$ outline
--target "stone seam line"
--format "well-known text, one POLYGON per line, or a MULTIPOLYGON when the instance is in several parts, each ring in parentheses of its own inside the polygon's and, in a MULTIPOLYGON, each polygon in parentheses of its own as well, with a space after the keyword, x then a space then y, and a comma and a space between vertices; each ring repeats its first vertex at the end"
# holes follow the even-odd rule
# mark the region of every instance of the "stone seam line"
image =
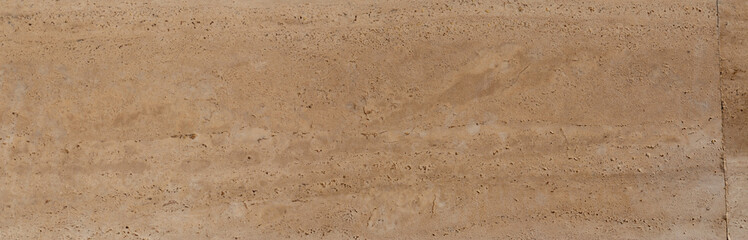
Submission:
POLYGON ((729 211, 728 194, 729 192, 727 178, 727 165, 725 153, 725 137, 724 130, 725 116, 724 101, 722 96, 723 84, 721 66, 721 38, 720 19, 719 0, 715 0, 716 14, 716 24, 718 49, 717 53, 718 69, 719 85, 719 91, 721 119, 721 124, 720 128, 722 137, 722 145, 721 156, 723 163, 724 191, 725 215, 724 214, 725 224, 725 235, 727 240, 730 240, 729 229, 729 211))

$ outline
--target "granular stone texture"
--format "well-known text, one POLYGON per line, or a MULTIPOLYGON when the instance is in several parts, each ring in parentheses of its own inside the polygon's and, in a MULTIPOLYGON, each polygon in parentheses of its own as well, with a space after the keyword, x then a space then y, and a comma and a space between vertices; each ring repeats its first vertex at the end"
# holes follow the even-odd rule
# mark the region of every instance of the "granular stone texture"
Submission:
POLYGON ((742 0, 722 0, 719 5, 720 15, 720 37, 721 69, 724 130, 726 179, 728 190, 727 196, 729 225, 728 230, 731 239, 748 239, 748 75, 745 71, 748 71, 748 1, 742 0))
POLYGON ((391 0, 115 1, 42 1, 0 0, 0 239, 614 239, 728 239, 747 239, 748 193, 746 91, 748 9, 744 0, 721 0, 719 11, 714 0, 590 0, 540 1, 391 0))

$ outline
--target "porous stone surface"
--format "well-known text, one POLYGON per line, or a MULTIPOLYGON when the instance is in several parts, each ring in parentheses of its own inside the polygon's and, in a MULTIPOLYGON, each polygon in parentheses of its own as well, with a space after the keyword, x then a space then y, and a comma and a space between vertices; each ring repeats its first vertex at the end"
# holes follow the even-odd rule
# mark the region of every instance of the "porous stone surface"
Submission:
POLYGON ((746 239, 748 173, 746 155, 746 109, 747 30, 745 0, 722 0, 719 9, 713 0, 602 0, 540 1, 387 0, 131 1, 40 1, 0 0, 0 239, 658 239, 710 239, 746 239))
POLYGON ((719 5, 720 19, 720 40, 721 68, 724 132, 726 178, 728 189, 727 197, 729 226, 728 231, 731 239, 748 239, 748 72, 748 21, 748 1, 742 0, 721 0, 719 5))

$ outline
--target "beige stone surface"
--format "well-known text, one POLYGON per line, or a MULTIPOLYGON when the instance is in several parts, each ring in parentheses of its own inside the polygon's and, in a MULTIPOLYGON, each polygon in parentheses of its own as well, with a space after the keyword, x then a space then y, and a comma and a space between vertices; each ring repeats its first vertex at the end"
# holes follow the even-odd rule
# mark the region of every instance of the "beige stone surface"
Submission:
MULTIPOLYGON (((745 88, 720 87, 745 80, 745 51, 725 55, 725 43, 742 46, 745 24, 737 17, 717 28, 717 6, 713 0, 524 1, 392 0, 178 1, 38 1, 0 0, 0 233, 0 239, 497 239, 727 239, 728 228, 745 226, 743 192, 732 189, 727 196, 732 218, 727 224, 724 164, 735 189, 745 188, 745 163, 722 149, 741 149, 745 137, 728 129, 743 129, 745 121, 737 107, 723 118, 720 101, 745 103, 745 88), (744 94, 730 97, 732 88, 744 94)), ((734 0, 732 16, 744 16, 743 2, 734 0)))
POLYGON ((742 0, 722 0, 719 5, 720 17, 720 43, 723 110, 725 153, 728 190, 729 234, 731 239, 748 239, 748 74, 745 73, 748 69, 748 1, 742 0))

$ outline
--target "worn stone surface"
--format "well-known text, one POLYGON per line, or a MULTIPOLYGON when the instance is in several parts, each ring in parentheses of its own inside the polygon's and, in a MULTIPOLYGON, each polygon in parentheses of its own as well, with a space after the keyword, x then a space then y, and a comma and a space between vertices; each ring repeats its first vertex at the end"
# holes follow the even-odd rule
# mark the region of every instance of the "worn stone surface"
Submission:
POLYGON ((745 71, 748 71, 748 1, 742 0, 722 0, 719 5, 720 17, 720 28, 721 70, 725 151, 727 182, 728 186, 729 234, 731 239, 748 239, 748 75, 745 71))
MULTIPOLYGON (((534 239, 726 239, 723 157, 723 129, 721 100, 746 103, 740 95, 729 97, 730 85, 720 89, 720 29, 723 37, 743 33, 739 23, 718 29, 715 1, 458 1, 436 0, 396 1, 153 1, 62 1, 56 2, 0 0, 0 15, 0 239, 220 239, 318 238, 340 239, 504 238, 534 239)), ((722 54, 722 81, 727 83, 725 70, 743 69, 744 53, 722 54)), ((731 189, 733 228, 745 223, 737 191, 731 189)), ((734 187, 746 186, 737 170, 741 158, 727 158, 734 187)), ((739 149, 745 135, 725 133, 725 149, 739 149)), ((729 108, 724 127, 742 127, 738 108, 729 108)), ((740 34, 721 43, 742 44, 740 34)), ((746 72, 733 71, 731 76, 744 77, 746 72)), ((738 6, 732 15, 742 16, 738 6)))

